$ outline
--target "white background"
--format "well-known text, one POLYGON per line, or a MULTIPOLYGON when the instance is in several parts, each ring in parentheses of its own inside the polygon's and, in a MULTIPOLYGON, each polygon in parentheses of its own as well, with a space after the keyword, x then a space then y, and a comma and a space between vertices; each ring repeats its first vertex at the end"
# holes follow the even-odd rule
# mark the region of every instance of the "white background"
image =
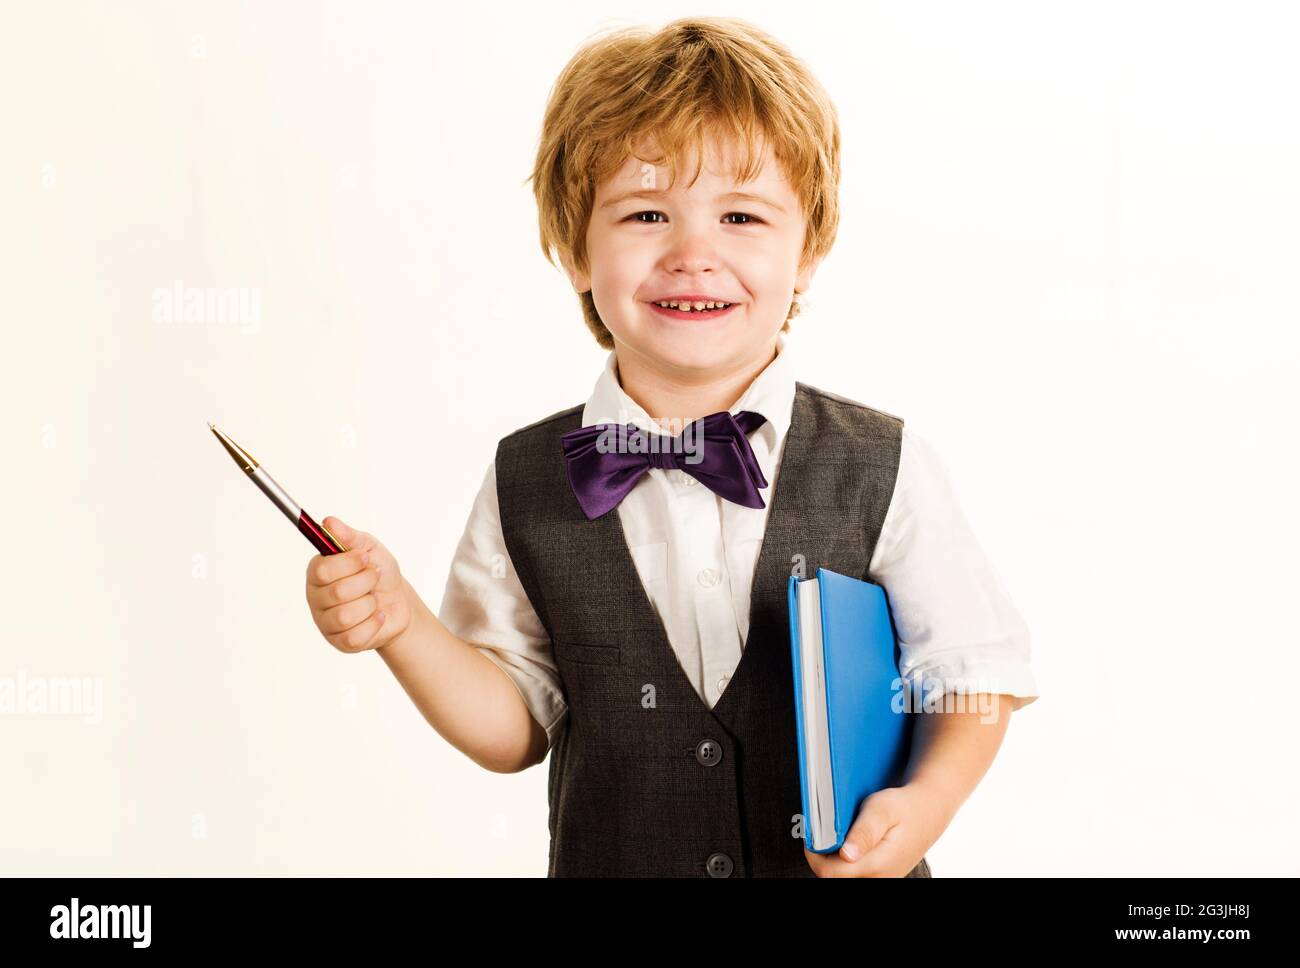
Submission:
POLYGON ((102 719, 16 711, 0 716, 0 873, 176 873, 545 874, 546 766, 506 777, 480 770, 428 726, 377 655, 340 655, 313 628, 301 590, 311 548, 235 468, 206 428, 211 419, 249 449, 317 519, 333 513, 384 540, 434 609, 473 497, 501 435, 586 398, 606 356, 587 332, 568 282, 541 257, 529 175, 548 88, 585 37, 602 28, 705 13, 741 16, 773 34, 808 62, 837 104, 844 136, 841 234, 793 327, 807 382, 903 416, 940 449, 974 527, 1031 629, 1041 699, 1016 715, 992 769, 928 856, 936 874, 1300 874, 1294 815, 1298 456, 1294 436, 1300 147, 1296 13, 1283 3, 909 3, 610 4, 8 3, 0 43, 0 281, 5 337, 1 677, 92 677, 103 685, 102 719), (257 290, 258 324, 154 322, 154 293, 175 285, 257 290))

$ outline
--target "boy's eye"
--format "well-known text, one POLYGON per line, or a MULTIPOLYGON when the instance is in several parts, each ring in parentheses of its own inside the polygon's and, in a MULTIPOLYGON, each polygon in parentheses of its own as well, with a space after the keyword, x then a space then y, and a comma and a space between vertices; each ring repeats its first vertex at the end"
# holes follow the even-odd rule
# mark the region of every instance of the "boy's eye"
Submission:
MULTIPOLYGON (((736 216, 749 220, 745 222, 732 222, 728 224, 749 224, 760 222, 760 219, 747 213, 733 212, 724 216, 724 220, 736 216)), ((629 219, 643 222, 645 224, 656 224, 652 221, 645 221, 640 216, 662 216, 663 212, 647 210, 635 213, 629 217, 629 219)))

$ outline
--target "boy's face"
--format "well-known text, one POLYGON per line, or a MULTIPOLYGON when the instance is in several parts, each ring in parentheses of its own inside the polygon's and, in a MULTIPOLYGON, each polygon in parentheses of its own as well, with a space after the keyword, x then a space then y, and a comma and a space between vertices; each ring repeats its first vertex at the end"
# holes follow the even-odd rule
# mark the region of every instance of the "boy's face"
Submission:
POLYGON ((587 235, 589 273, 577 273, 566 255, 561 257, 577 291, 590 289, 599 315, 613 336, 620 359, 629 352, 669 377, 703 380, 771 355, 796 290, 806 289, 820 259, 800 270, 806 223, 798 198, 767 145, 758 177, 742 185, 734 180, 732 161, 736 147, 713 138, 707 147, 707 163, 688 189, 694 158, 679 164, 677 181, 669 192, 667 166, 653 166, 634 156, 597 188, 587 235), (732 303, 732 307, 719 313, 685 314, 654 305, 681 296, 732 303))

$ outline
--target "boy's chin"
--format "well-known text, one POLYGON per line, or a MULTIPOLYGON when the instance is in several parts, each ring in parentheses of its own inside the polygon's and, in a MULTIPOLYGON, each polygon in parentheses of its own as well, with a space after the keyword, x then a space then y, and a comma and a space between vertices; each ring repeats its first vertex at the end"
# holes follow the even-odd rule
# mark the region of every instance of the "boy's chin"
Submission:
POLYGON ((712 370, 732 364, 745 357, 751 348, 747 346, 743 331, 704 333, 678 332, 645 332, 638 335, 636 349, 663 368, 697 370, 712 370))

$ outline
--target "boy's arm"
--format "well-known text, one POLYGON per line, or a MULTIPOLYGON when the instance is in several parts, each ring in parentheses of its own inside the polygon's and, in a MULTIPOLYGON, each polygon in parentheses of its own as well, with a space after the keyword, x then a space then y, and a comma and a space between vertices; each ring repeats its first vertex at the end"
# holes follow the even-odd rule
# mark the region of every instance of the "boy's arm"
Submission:
POLYGON ((910 758, 903 780, 904 784, 923 790, 931 801, 941 805, 949 817, 953 816, 986 774, 1004 738, 1011 716, 1015 696, 990 693, 959 696, 945 695, 943 703, 936 703, 934 711, 918 709, 915 719, 910 758))
POLYGON ((948 469, 926 437, 904 425, 895 490, 872 559, 871 572, 887 592, 900 646, 899 674, 910 683, 913 693, 1001 694, 1008 697, 1008 711, 1017 711, 1039 698, 1031 661, 1030 632, 998 573, 981 546, 961 506, 948 469))
POLYGON ((989 768, 1003 738, 1017 697, 1008 694, 984 693, 957 696, 948 694, 929 711, 919 711, 914 725, 910 758, 900 786, 881 790, 865 798, 838 853, 821 855, 804 850, 810 865, 819 877, 901 876, 910 872, 939 838, 989 768))
POLYGON ((1039 698, 1031 666, 1029 631, 964 515, 945 466, 927 440, 904 425, 896 484, 869 569, 887 593, 900 645, 899 670, 915 713, 911 752, 901 785, 876 792, 864 801, 837 857, 808 854, 809 863, 820 876, 877 876, 882 873, 906 875, 935 842, 987 772, 1003 740, 1011 713, 1039 698))
POLYGON ((479 648, 453 635, 407 583, 407 593, 413 608, 410 627, 394 641, 377 650, 424 717, 444 739, 487 770, 503 773, 516 772, 544 759, 548 748, 547 732, 536 722, 511 678, 479 648))
POLYGON ((450 567, 441 609, 435 614, 406 583, 412 618, 406 633, 378 651, 422 714, 441 736, 484 768, 498 772, 517 772, 541 762, 562 731, 568 708, 547 632, 514 571, 502 532, 496 488, 494 459, 488 465, 450 567))

